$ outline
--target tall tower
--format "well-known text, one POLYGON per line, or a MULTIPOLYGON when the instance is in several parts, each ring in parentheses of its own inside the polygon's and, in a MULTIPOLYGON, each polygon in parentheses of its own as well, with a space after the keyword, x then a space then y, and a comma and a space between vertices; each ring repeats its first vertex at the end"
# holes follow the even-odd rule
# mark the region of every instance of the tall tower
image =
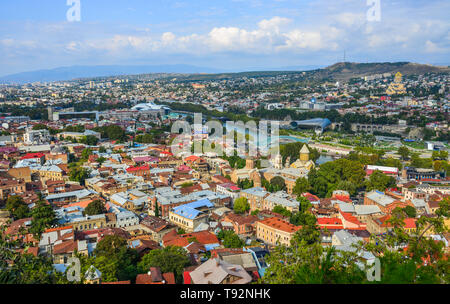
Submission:
POLYGON ((246 169, 254 169, 255 167, 255 163, 253 159, 249 158, 246 161, 246 169))
POLYGON ((304 162, 308 162, 310 159, 310 152, 306 144, 304 144, 300 152, 300 160, 304 162))

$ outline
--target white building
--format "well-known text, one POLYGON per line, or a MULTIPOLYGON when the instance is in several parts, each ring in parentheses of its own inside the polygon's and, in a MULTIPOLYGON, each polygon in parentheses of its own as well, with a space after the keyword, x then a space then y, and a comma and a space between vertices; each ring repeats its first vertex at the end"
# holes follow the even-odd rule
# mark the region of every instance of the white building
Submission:
POLYGON ((50 135, 49 131, 45 129, 39 130, 33 130, 29 128, 24 135, 24 143, 27 144, 31 145, 40 144, 45 144, 50 142, 50 135))

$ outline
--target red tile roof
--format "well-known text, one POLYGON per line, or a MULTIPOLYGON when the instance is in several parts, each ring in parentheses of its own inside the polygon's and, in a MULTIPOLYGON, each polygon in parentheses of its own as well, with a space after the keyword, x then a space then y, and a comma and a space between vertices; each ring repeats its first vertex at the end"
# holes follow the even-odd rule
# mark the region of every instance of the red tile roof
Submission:
POLYGON ((27 153, 26 155, 21 158, 21 160, 28 159, 30 159, 41 158, 45 156, 45 154, 41 153, 27 153))
POLYGON ((210 244, 218 244, 219 241, 216 235, 208 231, 204 231, 185 234, 179 235, 174 230, 163 237, 163 243, 165 247, 170 246, 175 246, 184 247, 190 244, 189 238, 195 238, 199 244, 205 245, 210 244))
POLYGON ((137 275, 136 280, 136 284, 175 284, 175 278, 174 273, 166 273, 162 274, 162 277, 160 277, 161 273, 155 273, 155 268, 153 268, 152 273, 158 277, 152 277, 152 275, 146 274, 141 274, 137 275))
POLYGON ((131 167, 126 170, 128 172, 134 172, 143 170, 147 171, 150 170, 150 166, 148 165, 144 165, 146 166, 135 167, 131 167))
POLYGON ((186 158, 185 159, 186 162, 193 162, 199 159, 200 157, 193 155, 190 156, 186 158))
POLYGON ((270 227, 279 230, 291 233, 298 231, 302 227, 300 226, 296 226, 290 223, 279 218, 273 217, 272 218, 268 218, 258 222, 259 223, 270 227))

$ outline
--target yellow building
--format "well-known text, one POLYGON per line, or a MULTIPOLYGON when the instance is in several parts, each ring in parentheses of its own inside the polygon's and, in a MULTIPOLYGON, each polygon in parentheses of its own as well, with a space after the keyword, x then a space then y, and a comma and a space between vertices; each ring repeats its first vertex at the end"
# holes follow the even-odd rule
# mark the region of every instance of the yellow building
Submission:
POLYGON ((231 181, 236 184, 239 180, 243 180, 247 179, 253 181, 254 183, 254 187, 261 187, 261 176, 258 169, 256 167, 255 169, 255 164, 254 160, 250 159, 246 159, 246 167, 242 169, 235 169, 232 173, 230 177, 231 177, 231 181))
POLYGON ((289 246, 293 235, 302 227, 300 226, 296 226, 276 217, 272 217, 258 222, 256 222, 256 237, 261 240, 270 245, 275 245, 279 244, 289 246))
POLYGON ((386 94, 391 95, 398 95, 405 94, 407 93, 405 88, 402 82, 402 75, 399 71, 395 76, 394 82, 390 84, 387 90, 386 89, 386 94))
POLYGON ((300 152, 300 158, 291 165, 291 168, 298 169, 306 169, 309 171, 315 167, 315 166, 314 162, 310 160, 310 152, 306 144, 304 144, 300 152))

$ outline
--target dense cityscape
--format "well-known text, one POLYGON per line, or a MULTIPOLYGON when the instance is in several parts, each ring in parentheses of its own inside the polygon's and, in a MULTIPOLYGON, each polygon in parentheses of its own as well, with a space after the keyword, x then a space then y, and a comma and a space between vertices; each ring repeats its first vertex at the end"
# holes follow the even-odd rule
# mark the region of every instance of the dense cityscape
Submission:
POLYGON ((112 1, 104 0, 1 1, 0 12, 0 288, 23 301, 36 301, 38 297, 53 301, 105 302, 109 296, 113 300, 160 302, 171 304, 216 303, 274 303, 311 300, 320 302, 386 300, 407 302, 421 294, 445 296, 450 279, 450 25, 448 0, 193 0, 112 1))
POLYGON ((216 284, 425 283, 448 284, 450 166, 449 161, 449 69, 399 73, 411 64, 378 64, 391 71, 375 74, 363 71, 373 66, 344 62, 325 69, 303 72, 262 72, 219 74, 155 74, 102 77, 45 83, 5 84, 0 87, 1 153, 0 217, 1 237, 0 283, 33 284, 216 284), (258 149, 256 156, 237 150, 237 142, 244 141, 247 149, 258 135, 246 129, 226 129, 229 121, 256 122, 258 126, 267 121, 279 123, 279 151, 268 156, 258 149), (200 113, 202 126, 180 135, 174 124, 181 121, 192 125, 200 113), (215 120, 225 127, 223 137, 212 137, 207 124, 215 120), (229 133, 234 140, 232 144, 223 140, 229 133), (355 75, 349 76, 340 69, 351 69, 355 75), (213 152, 219 145, 224 153, 213 152))

